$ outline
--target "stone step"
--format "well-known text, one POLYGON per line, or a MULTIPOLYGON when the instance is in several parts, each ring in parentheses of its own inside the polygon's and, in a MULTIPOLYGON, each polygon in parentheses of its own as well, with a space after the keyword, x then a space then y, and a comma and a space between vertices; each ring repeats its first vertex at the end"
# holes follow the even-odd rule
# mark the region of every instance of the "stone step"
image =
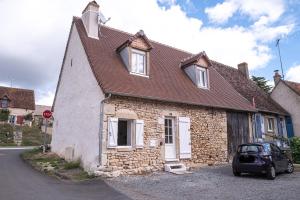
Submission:
POLYGON ((186 166, 184 164, 180 163, 166 163, 164 167, 165 167, 165 171, 173 173, 178 172, 186 172, 187 170, 186 166))

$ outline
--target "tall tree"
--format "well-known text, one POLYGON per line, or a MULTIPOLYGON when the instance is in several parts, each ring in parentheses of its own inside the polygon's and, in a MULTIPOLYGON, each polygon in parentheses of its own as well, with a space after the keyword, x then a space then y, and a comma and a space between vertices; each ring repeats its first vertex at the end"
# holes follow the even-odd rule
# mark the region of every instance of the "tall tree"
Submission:
POLYGON ((268 80, 267 81, 264 77, 260 77, 252 76, 252 78, 251 78, 258 86, 259 87, 265 91, 266 93, 270 93, 273 87, 272 86, 267 84, 268 80))

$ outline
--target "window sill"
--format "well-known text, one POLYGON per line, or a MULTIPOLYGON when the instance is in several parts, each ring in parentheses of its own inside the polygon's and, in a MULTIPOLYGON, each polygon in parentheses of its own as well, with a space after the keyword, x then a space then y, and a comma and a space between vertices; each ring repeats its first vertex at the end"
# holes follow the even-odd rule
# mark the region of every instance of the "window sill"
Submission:
POLYGON ((130 72, 131 75, 141 76, 142 77, 149 78, 149 76, 144 74, 134 73, 136 72, 130 72))
POLYGON ((120 146, 116 147, 117 151, 120 152, 129 152, 135 150, 131 147, 133 146, 120 146))

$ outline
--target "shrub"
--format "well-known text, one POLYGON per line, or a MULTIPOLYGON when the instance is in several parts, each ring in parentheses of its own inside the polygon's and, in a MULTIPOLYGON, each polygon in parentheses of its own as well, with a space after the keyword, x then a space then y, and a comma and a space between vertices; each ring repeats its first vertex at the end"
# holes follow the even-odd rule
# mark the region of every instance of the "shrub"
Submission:
POLYGON ((9 117, 10 111, 6 109, 0 109, 0 121, 5 122, 7 122, 9 117))
POLYGON ((27 121, 32 121, 33 119, 32 113, 30 113, 26 115, 25 114, 24 119, 27 121))
POLYGON ((292 154, 294 161, 295 162, 300 164, 300 137, 293 137, 291 140, 291 146, 292 154))
POLYGON ((66 163, 65 162, 64 169, 73 169, 80 168, 80 162, 78 161, 74 162, 70 162, 66 163))

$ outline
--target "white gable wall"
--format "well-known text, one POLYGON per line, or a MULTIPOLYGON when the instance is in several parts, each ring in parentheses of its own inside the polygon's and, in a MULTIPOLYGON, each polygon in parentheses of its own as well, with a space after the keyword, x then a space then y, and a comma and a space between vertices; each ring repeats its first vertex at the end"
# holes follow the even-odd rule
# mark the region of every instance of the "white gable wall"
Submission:
POLYGON ((81 159, 82 165, 86 170, 91 171, 99 164, 99 135, 100 113, 100 103, 104 96, 95 78, 91 69, 76 28, 74 24, 67 51, 60 82, 56 96, 54 111, 54 121, 52 141, 52 151, 69 160, 76 160, 81 159))
POLYGON ((274 89, 271 94, 272 99, 273 99, 287 111, 289 112, 292 118, 293 122, 293 127, 295 136, 300 136, 300 96, 298 95, 283 83, 281 82, 279 82, 277 86, 274 89))

